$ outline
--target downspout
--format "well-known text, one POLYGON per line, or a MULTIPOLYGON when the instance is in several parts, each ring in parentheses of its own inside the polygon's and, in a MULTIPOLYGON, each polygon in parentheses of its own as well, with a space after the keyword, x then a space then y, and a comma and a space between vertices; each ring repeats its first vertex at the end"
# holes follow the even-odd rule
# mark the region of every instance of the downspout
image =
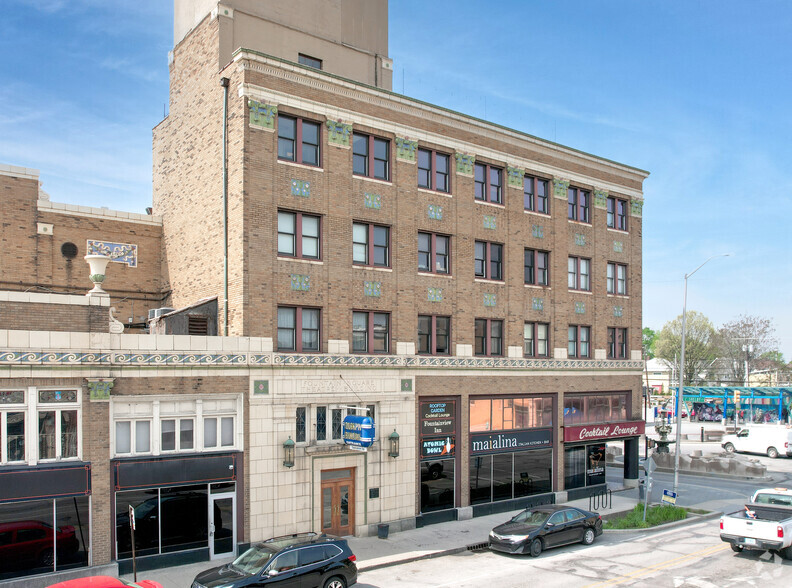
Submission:
POLYGON ((224 336, 228 336, 228 286, 229 282, 228 277, 228 165, 227 160, 228 110, 228 92, 230 80, 226 77, 222 77, 220 81, 223 91, 223 119, 222 172, 223 194, 222 200, 223 204, 223 287, 224 291, 223 296, 223 330, 224 336))

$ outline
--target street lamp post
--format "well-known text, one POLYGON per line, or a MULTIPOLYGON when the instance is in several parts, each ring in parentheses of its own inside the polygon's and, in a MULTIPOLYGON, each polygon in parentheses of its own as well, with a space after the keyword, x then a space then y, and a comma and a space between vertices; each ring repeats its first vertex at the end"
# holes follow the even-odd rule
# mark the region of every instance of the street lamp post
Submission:
POLYGON ((673 490, 676 495, 678 489, 679 465, 681 449, 681 398, 684 392, 685 341, 686 335, 686 309, 687 287, 687 280, 707 263, 717 257, 723 257, 732 255, 727 253, 712 256, 706 260, 691 272, 684 276, 684 286, 681 343, 678 385, 676 403, 676 439, 675 443, 676 447, 674 466, 674 483, 673 490))

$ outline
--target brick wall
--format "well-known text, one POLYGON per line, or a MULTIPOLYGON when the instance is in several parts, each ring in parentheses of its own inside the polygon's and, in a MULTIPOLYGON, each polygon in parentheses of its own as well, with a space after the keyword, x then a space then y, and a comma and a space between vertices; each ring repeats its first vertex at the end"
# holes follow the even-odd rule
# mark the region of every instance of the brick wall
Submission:
POLYGON ((6 330, 77 332, 108 332, 109 316, 108 307, 102 306, 78 306, 62 304, 43 304, 0 301, 0 327, 6 330))

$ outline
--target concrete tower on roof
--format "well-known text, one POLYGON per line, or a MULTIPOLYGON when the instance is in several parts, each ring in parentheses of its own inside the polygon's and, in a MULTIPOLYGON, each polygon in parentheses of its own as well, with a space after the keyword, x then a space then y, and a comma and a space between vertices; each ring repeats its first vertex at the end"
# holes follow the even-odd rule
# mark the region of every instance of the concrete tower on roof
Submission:
POLYGON ((388 0, 266 0, 229 0, 219 3, 215 0, 174 0, 174 48, 207 17, 219 18, 218 70, 228 64, 237 49, 244 48, 287 60, 317 67, 332 74, 388 90, 392 88, 392 61, 388 57, 388 0))

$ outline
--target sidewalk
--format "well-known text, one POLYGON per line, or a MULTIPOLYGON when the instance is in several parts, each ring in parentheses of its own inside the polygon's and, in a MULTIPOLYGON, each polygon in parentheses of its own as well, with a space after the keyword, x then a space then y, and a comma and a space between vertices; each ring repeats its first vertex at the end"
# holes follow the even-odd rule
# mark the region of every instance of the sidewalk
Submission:
MULTIPOLYGON (((520 511, 516 510, 467 520, 436 524, 392 534, 386 540, 376 537, 347 537, 349 546, 357 558, 358 572, 465 551, 470 546, 487 542, 489 531, 495 526, 506 521, 520 511)), ((227 559, 148 571, 139 573, 137 578, 159 581, 165 588, 188 588, 197 574, 202 571, 232 561, 227 559)), ((631 510, 637 503, 636 491, 613 492, 611 508, 600 508, 597 513, 604 515, 631 510)), ((589 498, 566 502, 565 504, 589 510, 589 498)), ((132 581, 131 575, 124 575, 122 579, 132 581)))

